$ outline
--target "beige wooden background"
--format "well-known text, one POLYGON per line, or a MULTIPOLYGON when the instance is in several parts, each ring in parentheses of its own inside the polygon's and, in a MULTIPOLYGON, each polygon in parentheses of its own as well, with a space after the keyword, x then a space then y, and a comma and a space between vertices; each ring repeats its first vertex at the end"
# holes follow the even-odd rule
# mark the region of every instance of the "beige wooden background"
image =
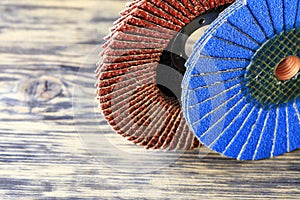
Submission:
POLYGON ((94 76, 93 72, 102 37, 108 33, 108 29, 118 16, 118 12, 124 8, 125 1, 119 0, 0 0, 0 7, 0 199, 257 199, 300 199, 300 155, 299 151, 274 159, 255 162, 239 162, 224 158, 212 153, 206 154, 206 150, 197 151, 187 152, 179 157, 174 153, 153 153, 146 153, 141 149, 125 142, 119 135, 111 134, 95 110, 94 93, 94 76), (120 151, 124 154, 115 154, 120 151))

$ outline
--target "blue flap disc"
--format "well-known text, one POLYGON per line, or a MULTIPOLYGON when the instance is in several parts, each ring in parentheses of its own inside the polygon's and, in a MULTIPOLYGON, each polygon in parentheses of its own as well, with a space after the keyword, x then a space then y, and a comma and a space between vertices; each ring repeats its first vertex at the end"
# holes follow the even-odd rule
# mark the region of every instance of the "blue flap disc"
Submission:
POLYGON ((292 151, 300 147, 300 79, 299 74, 300 58, 300 1, 292 0, 246 0, 237 2, 228 8, 210 27, 197 43, 193 53, 186 64, 187 70, 182 85, 182 105, 185 117, 190 127, 203 144, 225 156, 242 160, 255 160, 273 157, 292 151))

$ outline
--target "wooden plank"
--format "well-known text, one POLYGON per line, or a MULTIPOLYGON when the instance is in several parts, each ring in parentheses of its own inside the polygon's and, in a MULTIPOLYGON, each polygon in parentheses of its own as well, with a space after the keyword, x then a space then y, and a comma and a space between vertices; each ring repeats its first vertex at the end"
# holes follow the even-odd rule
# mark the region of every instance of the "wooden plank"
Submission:
POLYGON ((211 152, 207 154, 202 148, 200 157, 198 151, 187 152, 182 155, 174 153, 158 153, 148 152, 125 141, 119 136, 111 133, 109 129, 99 117, 94 99, 94 71, 101 39, 118 16, 118 12, 123 9, 125 1, 95 0, 49 0, 45 1, 25 0, 1 0, 0 5, 0 111, 0 199, 154 199, 252 199, 256 198, 271 199, 300 199, 300 170, 299 151, 274 159, 255 162, 240 162, 223 158, 211 152), (89 152, 95 152, 93 157, 89 152))

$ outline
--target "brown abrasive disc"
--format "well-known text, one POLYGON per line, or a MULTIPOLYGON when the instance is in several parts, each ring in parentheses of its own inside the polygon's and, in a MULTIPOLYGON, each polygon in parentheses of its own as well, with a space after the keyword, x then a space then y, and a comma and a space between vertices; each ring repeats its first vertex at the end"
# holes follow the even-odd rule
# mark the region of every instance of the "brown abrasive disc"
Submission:
POLYGON ((185 150, 200 147, 200 143, 189 129, 183 116, 178 95, 167 86, 172 84, 180 88, 180 78, 173 79, 174 71, 181 75, 185 72, 184 64, 187 58, 184 49, 187 38, 200 27, 210 24, 217 16, 223 10, 235 0, 135 0, 126 4, 126 9, 120 13, 121 17, 114 24, 105 40, 96 72, 97 76, 97 97, 102 112, 109 123, 117 133, 140 145, 146 146, 146 148, 175 150, 185 150), (164 69, 169 69, 170 73, 164 69))

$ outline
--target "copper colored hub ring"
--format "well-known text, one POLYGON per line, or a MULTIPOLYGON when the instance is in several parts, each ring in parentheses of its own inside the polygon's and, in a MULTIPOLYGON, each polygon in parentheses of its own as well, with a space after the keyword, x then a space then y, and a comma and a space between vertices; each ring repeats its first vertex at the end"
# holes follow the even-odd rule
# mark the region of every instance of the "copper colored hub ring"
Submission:
POLYGON ((276 76, 278 80, 283 81, 287 81, 291 79, 296 76, 300 69, 300 61, 299 57, 295 56, 288 56, 281 62, 279 64, 275 71, 275 76, 276 76))

